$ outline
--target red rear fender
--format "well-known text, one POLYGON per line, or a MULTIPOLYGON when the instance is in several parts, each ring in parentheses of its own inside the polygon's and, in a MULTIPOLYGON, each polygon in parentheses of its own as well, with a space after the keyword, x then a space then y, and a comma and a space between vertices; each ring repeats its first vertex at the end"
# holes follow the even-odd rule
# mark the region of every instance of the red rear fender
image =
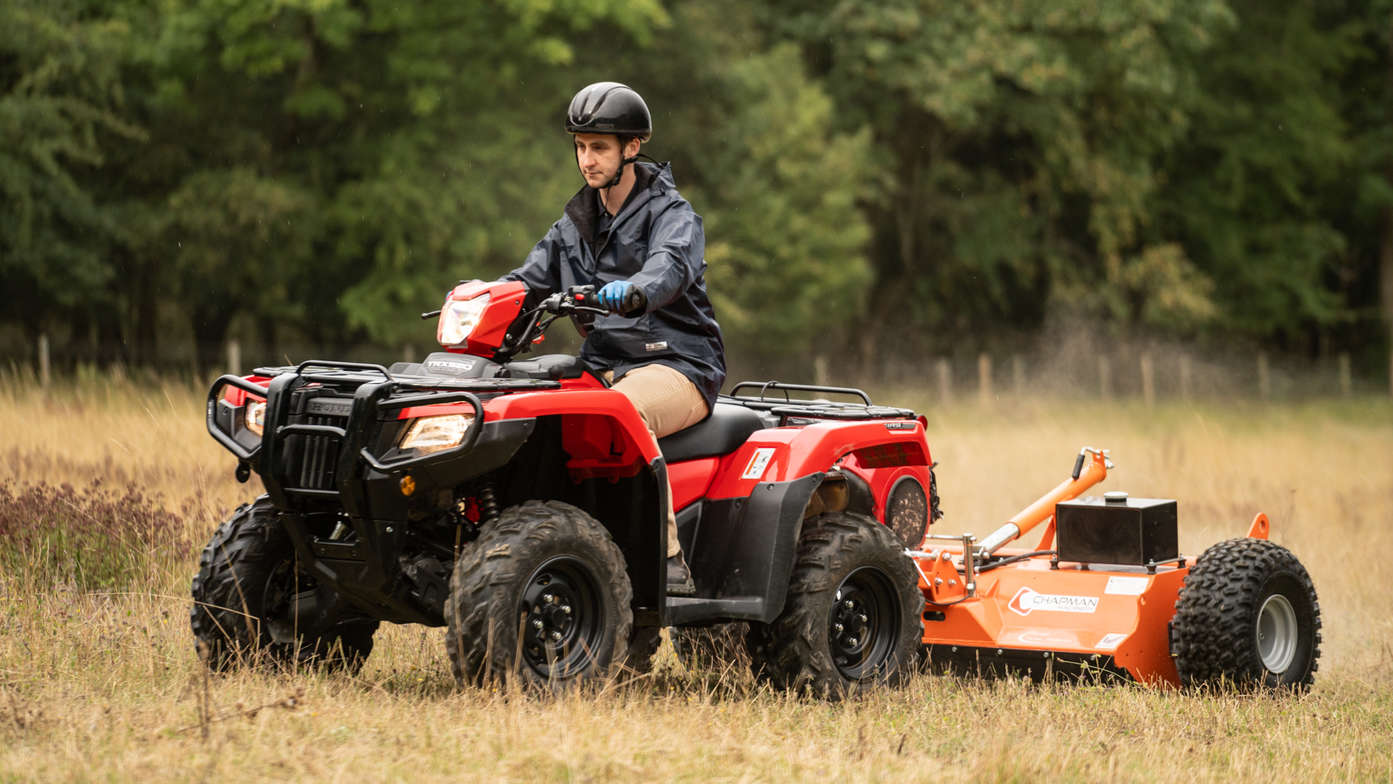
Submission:
POLYGON ((758 483, 788 481, 817 472, 827 471, 842 458, 852 455, 857 465, 864 469, 898 466, 928 466, 930 456, 922 425, 914 420, 879 420, 862 422, 822 422, 802 428, 778 428, 758 431, 740 448, 723 460, 707 496, 714 498, 747 497, 758 483))

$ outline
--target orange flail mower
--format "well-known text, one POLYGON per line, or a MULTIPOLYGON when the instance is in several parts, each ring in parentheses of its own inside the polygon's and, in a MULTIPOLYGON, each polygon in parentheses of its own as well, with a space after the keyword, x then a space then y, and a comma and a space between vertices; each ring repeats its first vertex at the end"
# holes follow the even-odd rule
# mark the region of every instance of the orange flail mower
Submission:
POLYGON ((1079 499, 1105 479, 1112 464, 1106 449, 1083 448, 1071 476, 979 542, 972 536, 926 535, 920 549, 908 551, 918 568, 923 596, 923 645, 929 664, 937 669, 980 674, 1026 673, 1035 676, 1102 676, 1161 686, 1219 685, 1304 688, 1311 685, 1319 654, 1320 628, 1319 605, 1308 573, 1290 552, 1269 540, 1270 524, 1265 514, 1256 515, 1246 537, 1215 544, 1197 558, 1178 553, 1176 501, 1134 498, 1119 492, 1079 499), (1045 531, 1036 550, 1008 546, 1042 525, 1045 531))

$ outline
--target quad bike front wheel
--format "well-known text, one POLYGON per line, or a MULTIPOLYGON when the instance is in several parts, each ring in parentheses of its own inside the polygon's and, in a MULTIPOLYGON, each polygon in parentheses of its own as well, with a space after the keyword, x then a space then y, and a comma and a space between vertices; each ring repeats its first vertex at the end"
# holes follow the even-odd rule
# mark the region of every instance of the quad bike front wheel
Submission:
POLYGON ((874 685, 902 683, 914 669, 922 635, 920 615, 923 605, 917 574, 894 532, 865 515, 834 512, 806 521, 784 610, 772 623, 751 635, 755 671, 779 687, 837 700, 874 685))
POLYGON ((586 512, 565 503, 532 501, 504 510, 457 558, 446 604, 447 650, 455 677, 460 686, 512 680, 525 684, 558 687, 606 675, 626 657, 632 631, 632 590, 621 551, 603 526, 586 512))
POLYGON ((1306 689, 1312 684, 1319 654, 1321 619, 1315 589, 1307 571, 1290 551, 1267 540, 1246 538, 1223 541, 1205 550, 1187 576, 1178 598, 1172 630, 1177 669, 1183 685, 1306 689))
POLYGON ((371 652, 378 622, 341 605, 332 593, 317 589, 313 579, 298 570, 294 550, 284 527, 277 523, 272 503, 265 496, 240 508, 218 528, 200 558, 199 569, 192 582, 191 626, 202 657, 210 669, 221 672, 242 665, 285 667, 294 664, 357 671, 371 652))

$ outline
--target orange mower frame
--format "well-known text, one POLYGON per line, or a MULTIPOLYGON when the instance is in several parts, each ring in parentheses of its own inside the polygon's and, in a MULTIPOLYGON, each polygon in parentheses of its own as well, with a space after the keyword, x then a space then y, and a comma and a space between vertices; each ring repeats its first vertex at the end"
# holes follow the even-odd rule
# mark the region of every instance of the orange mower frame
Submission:
POLYGON ((1309 576, 1289 552, 1269 541, 1271 526, 1266 514, 1256 514, 1245 537, 1217 544, 1200 556, 1181 555, 1158 562, 1109 564, 1060 560, 1056 510, 1105 480, 1112 464, 1107 451, 1086 447, 1080 451, 1073 474, 979 542, 972 536, 926 535, 921 549, 907 551, 917 567, 924 596, 923 643, 928 663, 936 670, 985 675, 1024 673, 1038 679, 1053 675, 1128 680, 1151 686, 1174 687, 1223 682, 1239 685, 1304 688, 1310 685, 1319 654, 1319 609, 1309 576), (1044 525, 1040 545, 1034 550, 1008 546, 1044 525), (1244 565, 1251 561, 1262 562, 1257 570, 1244 565))

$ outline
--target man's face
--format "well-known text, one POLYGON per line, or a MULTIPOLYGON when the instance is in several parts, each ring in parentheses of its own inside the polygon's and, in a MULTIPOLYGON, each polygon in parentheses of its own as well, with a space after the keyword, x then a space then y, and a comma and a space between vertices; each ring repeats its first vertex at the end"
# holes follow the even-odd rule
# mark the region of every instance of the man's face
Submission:
POLYGON ((578 167, 580 172, 590 187, 595 188, 602 187, 612 180, 617 172, 622 159, 621 154, 631 156, 637 153, 640 143, 637 139, 630 140, 625 150, 621 151, 617 136, 605 134, 578 133, 573 136, 578 167))

